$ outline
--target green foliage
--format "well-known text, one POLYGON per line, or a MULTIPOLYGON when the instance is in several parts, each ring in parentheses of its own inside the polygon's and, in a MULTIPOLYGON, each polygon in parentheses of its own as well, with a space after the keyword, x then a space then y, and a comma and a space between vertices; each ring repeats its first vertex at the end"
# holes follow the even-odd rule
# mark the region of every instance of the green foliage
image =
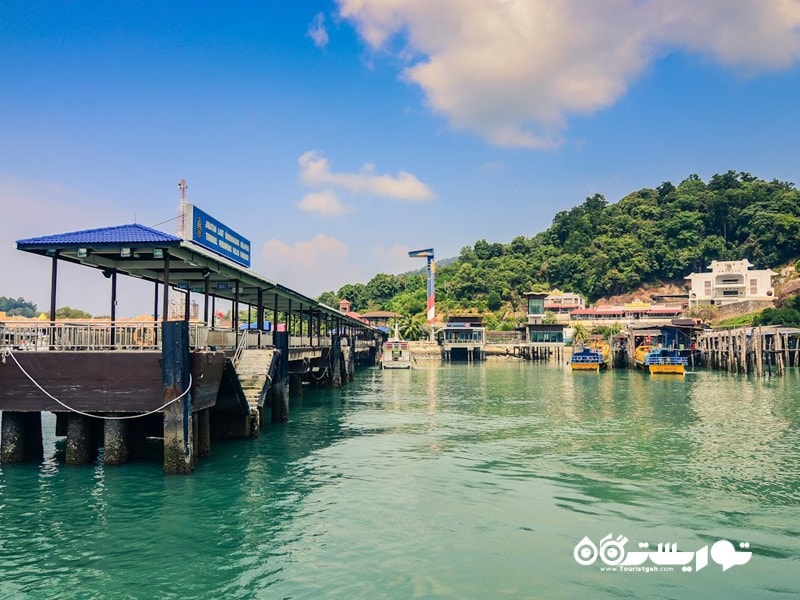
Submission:
POLYGON ((795 296, 788 300, 784 301, 780 307, 776 308, 768 308, 753 317, 753 325, 783 325, 787 326, 800 327, 800 296, 795 296))
POLYGON ((334 291, 328 291, 322 293, 317 299, 317 301, 334 308, 338 308, 339 302, 339 298, 334 291))
POLYGON ((38 314, 37 306, 34 304, 25 300, 21 297, 15 300, 11 298, 0 296, 0 311, 4 312, 9 316, 36 317, 38 314))
POLYGON ((589 340, 590 334, 586 327, 579 323, 578 323, 573 326, 573 330, 572 339, 573 344, 583 344, 589 340))
POLYGON ((68 306, 67 306, 56 309, 56 319, 88 319, 93 318, 91 314, 85 311, 77 309, 74 309, 68 306))
MULTIPOLYGON (((748 259, 758 268, 776 267, 800 258, 800 193, 791 182, 763 181, 747 173, 730 171, 713 176, 707 184, 693 174, 676 186, 670 182, 632 192, 614 204, 599 194, 586 198, 582 204, 556 214, 550 228, 531 237, 518 236, 506 245, 482 239, 462 248, 457 259, 438 263, 436 275, 437 311, 500 310, 504 305, 521 310, 524 292, 556 289, 583 294, 590 302, 602 297, 630 292, 642 284, 657 284, 664 281, 682 281, 688 273, 704 271, 712 260, 748 259)), ((355 311, 392 310, 408 317, 426 311, 426 275, 421 271, 400 275, 377 274, 368 284, 348 284, 335 293, 324 293, 325 303, 338 307, 338 299, 347 298, 355 311)))
POLYGON ((622 325, 618 322, 616 322, 611 325, 604 325, 595 327, 590 331, 591 335, 600 335, 604 339, 608 340, 613 336, 617 334, 622 330, 622 325))
POLYGON ((756 318, 759 313, 751 313, 734 317, 713 322, 715 327, 730 328, 752 326, 756 318))
POLYGON ((502 305, 502 300, 499 293, 495 289, 488 294, 487 300, 487 306, 490 311, 496 311, 500 309, 502 305))
POLYGON ((484 316, 483 323, 486 328, 490 330, 498 330, 500 327, 500 319, 494 313, 490 313, 484 316))
MULTIPOLYGON (((340 299, 345 299, 349 301, 351 305, 351 310, 355 312, 363 312, 367 309, 369 302, 366 286, 363 284, 358 283, 356 284, 347 284, 340 289, 337 294, 340 299)), ((338 309, 338 301, 334 307, 338 309)))
POLYGON ((429 327, 423 315, 415 315, 413 316, 405 316, 400 319, 399 324, 399 331, 403 339, 412 340, 426 339, 429 334, 429 327))

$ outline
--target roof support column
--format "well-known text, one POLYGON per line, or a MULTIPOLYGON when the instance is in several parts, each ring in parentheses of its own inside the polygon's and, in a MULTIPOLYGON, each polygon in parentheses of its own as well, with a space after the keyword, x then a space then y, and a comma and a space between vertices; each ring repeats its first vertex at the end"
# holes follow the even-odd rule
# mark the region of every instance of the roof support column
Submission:
POLYGON ((50 308, 50 346, 53 347, 55 343, 55 330, 56 308, 57 273, 58 249, 53 253, 51 269, 51 285, 50 308))
POLYGON ((153 316, 153 320, 157 322, 159 313, 158 312, 159 290, 159 285, 158 281, 154 281, 154 293, 153 316))
POLYGON ((264 313, 263 294, 263 290, 259 288, 257 296, 257 330, 262 331, 264 327, 264 313))
POLYGON ((232 324, 235 332, 235 345, 238 349, 239 335, 239 303, 240 283, 238 278, 235 283, 235 294, 233 306, 232 324))
POLYGON ((116 316, 117 294, 117 270, 112 270, 110 274, 111 284, 111 308, 110 312, 111 324, 111 334, 110 343, 113 348, 116 344, 116 330, 115 326, 116 316))
POLYGON ((153 327, 154 336, 153 338, 155 346, 158 346, 158 329, 156 325, 158 320, 159 312, 158 314, 159 294, 159 285, 158 281, 154 281, 154 296, 153 315, 154 329, 153 327))
POLYGON ((169 254, 169 250, 165 248, 163 254, 164 266, 163 271, 164 287, 162 311, 162 321, 165 322, 168 320, 170 273, 169 254))
POLYGON ((204 277, 204 318, 203 316, 204 323, 207 327, 209 324, 209 277, 210 273, 206 273, 204 277))

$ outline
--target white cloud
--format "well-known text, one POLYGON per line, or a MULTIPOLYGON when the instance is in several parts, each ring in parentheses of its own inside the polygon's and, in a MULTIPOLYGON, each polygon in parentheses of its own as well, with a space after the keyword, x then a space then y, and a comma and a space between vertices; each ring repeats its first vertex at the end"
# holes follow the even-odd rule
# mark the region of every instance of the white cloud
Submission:
POLYGON ((312 192, 303 197, 299 203, 300 209, 306 212, 316 213, 321 216, 328 217, 335 217, 346 213, 347 209, 341 202, 333 190, 325 190, 317 192, 312 192))
POLYGON ((411 173, 401 171, 397 176, 376 173, 374 165, 366 164, 357 173, 336 173, 331 170, 331 165, 328 159, 316 151, 307 151, 298 160, 300 167, 300 179, 305 186, 315 187, 330 186, 343 189, 353 193, 369 193, 400 200, 417 201, 423 201, 433 199, 434 195, 431 189, 411 173))
POLYGON ((340 16, 353 22, 363 39, 375 50, 386 50, 392 41, 399 40, 406 45, 398 53, 410 61, 402 76, 423 88, 431 110, 445 117, 454 128, 474 131, 497 146, 546 147, 557 145, 569 115, 590 114, 615 103, 631 84, 657 57, 670 50, 683 49, 704 54, 724 65, 751 72, 789 67, 800 58, 800 2, 794 0, 604 0, 417 0, 338 0, 340 16))
POLYGON ((349 252, 348 247, 338 239, 323 234, 319 234, 310 240, 298 242, 293 246, 276 239, 267 240, 262 246, 261 255, 265 265, 264 272, 266 276, 301 293, 311 296, 317 295, 325 290, 336 289, 345 283, 342 279, 346 269, 349 252))
POLYGON ((307 34, 313 41, 316 46, 320 48, 323 48, 327 46, 329 39, 325 23, 325 18, 323 13, 318 13, 310 25, 307 34))

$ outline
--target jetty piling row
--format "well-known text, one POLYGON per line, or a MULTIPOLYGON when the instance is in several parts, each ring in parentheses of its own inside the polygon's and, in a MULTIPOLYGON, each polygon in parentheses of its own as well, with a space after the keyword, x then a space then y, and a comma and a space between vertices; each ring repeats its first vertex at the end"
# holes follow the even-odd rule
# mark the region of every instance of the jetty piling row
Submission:
POLYGON ((706 332, 697 341, 706 366, 716 369, 734 373, 751 374, 759 376, 783 375, 785 367, 800 367, 800 329, 775 326, 761 326, 706 332))

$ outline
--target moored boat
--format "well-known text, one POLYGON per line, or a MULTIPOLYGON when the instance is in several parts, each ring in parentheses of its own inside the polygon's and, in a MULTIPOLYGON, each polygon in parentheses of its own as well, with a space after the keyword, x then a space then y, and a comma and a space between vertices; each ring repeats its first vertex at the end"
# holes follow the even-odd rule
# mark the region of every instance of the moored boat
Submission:
POLYGON ((381 366, 384 369, 411 369, 413 360, 408 341, 400 339, 397 325, 395 327, 394 336, 385 342, 382 347, 381 366))
POLYGON ((684 374, 689 360, 685 357, 681 356, 677 349, 657 346, 655 347, 650 344, 641 344, 636 348, 634 358, 636 366, 649 373, 654 374, 684 374))
POLYGON ((610 363, 611 350, 610 346, 607 342, 597 340, 586 345, 573 353, 570 362, 572 370, 586 370, 597 371, 607 368, 610 363))

